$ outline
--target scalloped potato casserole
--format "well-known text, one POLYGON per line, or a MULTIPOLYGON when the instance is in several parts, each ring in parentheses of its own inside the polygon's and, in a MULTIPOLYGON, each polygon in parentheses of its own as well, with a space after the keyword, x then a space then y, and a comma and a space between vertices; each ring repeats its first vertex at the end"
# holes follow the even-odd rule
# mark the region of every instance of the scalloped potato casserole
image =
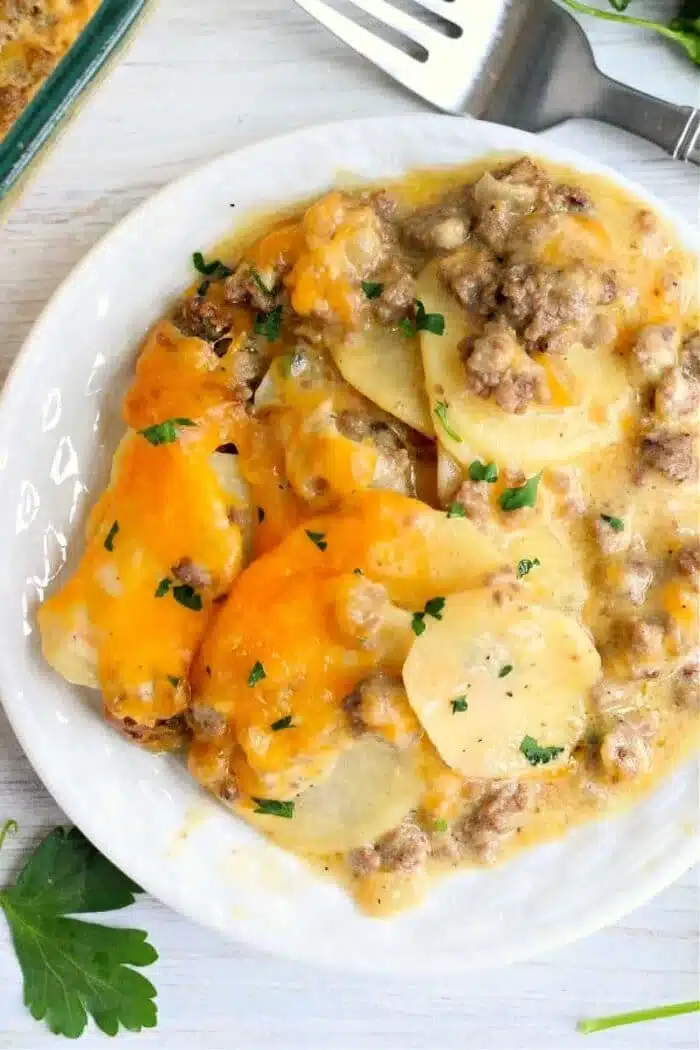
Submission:
POLYGON ((190 773, 222 802, 278 843, 340 879, 367 913, 390 914, 418 900, 431 876, 457 867, 491 864, 641 797, 698 742, 700 534, 698 488, 700 353, 696 263, 657 215, 610 183, 525 158, 489 159, 459 171, 413 173, 391 186, 332 191, 309 205, 257 223, 209 260, 195 252, 199 281, 147 335, 122 409, 126 433, 114 457, 111 481, 92 511, 80 567, 38 611, 45 657, 69 681, 100 689, 108 722, 146 748, 185 750, 190 773))

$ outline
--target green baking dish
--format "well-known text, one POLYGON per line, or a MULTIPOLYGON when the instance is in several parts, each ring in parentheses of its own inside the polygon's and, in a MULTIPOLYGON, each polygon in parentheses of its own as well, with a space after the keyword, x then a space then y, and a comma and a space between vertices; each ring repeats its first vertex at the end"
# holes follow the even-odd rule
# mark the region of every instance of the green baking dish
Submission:
POLYGON ((68 51, 18 118, 0 145, 0 209, 4 210, 40 152, 57 130, 86 88, 97 78, 151 2, 151 0, 102 0, 102 3, 68 51))

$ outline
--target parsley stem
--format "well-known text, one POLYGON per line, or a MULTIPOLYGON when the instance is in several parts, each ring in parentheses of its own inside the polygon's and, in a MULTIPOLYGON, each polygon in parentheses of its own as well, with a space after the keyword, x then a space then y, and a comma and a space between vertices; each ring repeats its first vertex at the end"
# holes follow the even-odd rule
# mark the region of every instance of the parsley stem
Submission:
POLYGON ((17 833, 19 830, 19 825, 14 819, 7 819, 0 829, 0 849, 1 849, 7 837, 10 833, 17 833))
POLYGON ((684 1002, 661 1007, 609 1016, 596 1019, 579 1021, 576 1029, 583 1034, 589 1034, 621 1026, 696 1012, 700 1012, 700 1000, 684 1002))

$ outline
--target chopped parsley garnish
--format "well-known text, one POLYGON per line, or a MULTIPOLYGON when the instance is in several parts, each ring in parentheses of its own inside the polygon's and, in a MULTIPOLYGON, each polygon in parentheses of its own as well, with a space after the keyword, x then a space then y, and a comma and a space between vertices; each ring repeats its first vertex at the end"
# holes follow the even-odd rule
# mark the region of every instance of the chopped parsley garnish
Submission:
POLYGON ((451 426, 447 418, 448 405, 444 402, 438 402, 435 407, 434 413, 441 423, 448 436, 458 443, 462 443, 462 438, 451 426))
MULTIPOLYGON (((74 917, 83 914, 119 910, 132 904, 140 889, 99 853, 77 829, 58 828, 51 832, 29 858, 14 884, 0 891, 0 909, 4 911, 24 981, 24 1001, 35 1020, 44 1020, 52 1033, 74 1039, 82 1036, 91 1015, 102 1032, 114 1037, 121 1027, 132 1033, 157 1026, 156 989, 135 967, 150 966, 158 957, 143 931, 124 927, 117 928, 74 917)), ((0 831, 0 846, 7 831, 17 824, 9 820, 0 831)))
POLYGON ((513 665, 507 664, 500 668, 498 675, 499 679, 505 678, 507 676, 513 671, 513 665))
POLYGON ((484 464, 479 460, 473 460, 469 467, 469 475, 471 480, 475 482, 482 482, 495 483, 498 479, 498 467, 493 463, 484 464))
POLYGON ((448 821, 442 818, 439 818, 434 821, 434 830, 441 832, 445 832, 449 830, 449 825, 448 821))
POLYGON ((414 320, 404 318, 400 323, 400 327, 407 337, 412 337, 422 331, 428 332, 435 335, 442 336, 445 330, 445 320, 443 315, 437 313, 431 314, 426 312, 424 305, 420 300, 415 300, 415 316, 414 320))
POLYGON ((437 620, 441 620, 446 600, 444 597, 435 597, 427 601, 422 611, 413 613, 411 624, 412 629, 416 636, 420 636, 426 630, 426 616, 430 616, 437 620))
POLYGON ((265 518, 265 512, 262 507, 258 506, 257 509, 257 515, 258 523, 261 525, 265 518))
POLYGON ((115 520, 110 529, 104 542, 104 547, 108 552, 112 552, 114 549, 114 541, 119 531, 119 523, 115 520))
POLYGON ((601 514, 600 516, 603 521, 607 524, 616 532, 620 532, 624 530, 624 521, 618 517, 605 514, 601 514))
POLYGON ((287 729, 292 727, 292 715, 288 715, 279 719, 272 723, 270 728, 275 732, 287 729))
POLYGON ((175 442, 178 438, 178 428, 195 426, 195 424, 191 419, 185 418, 173 418, 150 426, 139 431, 139 434, 145 438, 149 443, 155 446, 175 442))
POLYGON ((192 611, 201 611, 203 604, 201 596, 189 584, 173 585, 172 593, 175 600, 184 607, 192 611))
POLYGON ((267 677, 263 665, 260 661, 256 661, 249 674, 248 681, 248 686, 252 687, 267 677))
POLYGON ((438 620, 442 619, 442 615, 446 602, 446 597, 435 597, 427 601, 424 608, 425 613, 438 620))
POLYGON ((168 578, 163 578, 159 583, 155 591, 155 597, 160 598, 164 597, 168 592, 172 585, 172 581, 168 578))
POLYGON ((221 279, 232 275, 233 270, 217 259, 209 263, 206 262, 202 253, 200 251, 193 253, 192 259, 195 269, 200 273, 215 280, 221 279))
POLYGON ((307 536, 317 547, 322 552, 327 549, 327 542, 325 538, 325 534, 321 532, 316 532, 308 530, 305 530, 307 536))
POLYGON ((540 561, 537 557, 533 559, 523 559, 519 561, 517 568, 517 577, 522 578, 530 573, 532 569, 540 566, 540 561))
POLYGON ((367 299, 372 300, 380 297, 384 289, 384 284, 379 282, 374 282, 362 281, 361 286, 362 290, 367 299))
POLYGON ((283 309, 283 305, 278 305, 268 312, 259 312, 256 318, 254 328, 255 334, 265 336, 269 342, 275 342, 279 338, 282 325, 283 309))
POLYGON ((179 686, 181 681, 180 677, 168 675, 168 680, 169 682, 176 690, 179 686))
POLYGON ((250 273, 251 278, 261 293, 269 296, 273 294, 273 290, 267 287, 263 281, 257 269, 251 266, 250 273))
POLYGON ((500 505, 503 510, 508 512, 527 507, 535 507, 539 482, 542 475, 542 471, 526 481, 524 485, 514 488, 508 488, 503 491, 500 497, 500 505))
POLYGON ((283 801, 271 799, 254 798, 252 800, 256 805, 255 813, 279 817, 289 819, 293 818, 295 805, 294 801, 283 801))
POLYGON ((451 701, 451 705, 453 714, 466 712, 468 709, 468 704, 465 696, 461 696, 451 701))
POLYGON ((210 280, 206 279, 198 286, 197 291, 197 295, 202 298, 206 296, 208 291, 211 284, 210 280))
POLYGON ((449 506, 446 513, 448 518, 466 518, 466 511, 462 504, 453 501, 449 506))
POLYGON ((533 737, 528 735, 524 737, 520 745, 520 751, 531 765, 535 766, 547 764, 564 751, 564 748, 555 746, 541 747, 533 737))

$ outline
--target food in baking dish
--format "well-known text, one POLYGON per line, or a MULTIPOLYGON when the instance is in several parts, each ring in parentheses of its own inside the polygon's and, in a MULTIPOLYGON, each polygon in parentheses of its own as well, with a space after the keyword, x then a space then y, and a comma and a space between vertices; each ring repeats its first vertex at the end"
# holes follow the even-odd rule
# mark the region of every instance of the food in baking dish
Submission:
POLYGON ((335 874, 369 913, 386 915, 418 900, 431 875, 467 865, 491 864, 641 796, 697 743, 700 667, 698 652, 700 343, 695 264, 660 218, 611 183, 530 160, 489 158, 465 170, 415 173, 390 186, 331 191, 310 205, 258 223, 208 260, 195 253, 200 280, 146 337, 122 411, 127 431, 114 458, 111 482, 92 512, 80 567, 38 612, 46 658, 67 680, 101 689, 106 717, 125 734, 151 749, 185 748, 190 772, 220 800, 283 846, 335 874))
POLYGON ((0 0, 0 142, 33 97, 77 38, 100 5, 101 0, 0 0))

